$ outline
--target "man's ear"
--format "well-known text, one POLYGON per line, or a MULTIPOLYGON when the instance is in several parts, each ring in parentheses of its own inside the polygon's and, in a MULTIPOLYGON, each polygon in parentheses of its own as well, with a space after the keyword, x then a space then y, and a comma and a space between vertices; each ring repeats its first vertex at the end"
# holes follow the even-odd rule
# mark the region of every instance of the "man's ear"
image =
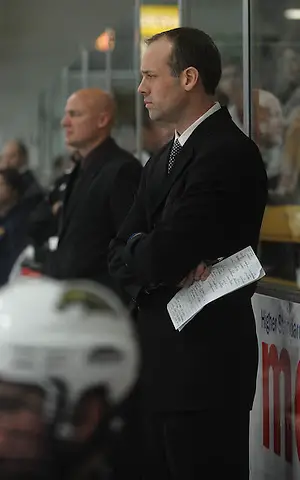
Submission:
POLYGON ((183 86, 186 91, 189 91, 193 89, 198 82, 199 80, 199 73, 197 69, 193 67, 189 67, 183 71, 181 75, 181 81, 183 86))
POLYGON ((102 112, 99 116, 97 124, 99 128, 104 128, 111 122, 111 118, 108 112, 102 112))

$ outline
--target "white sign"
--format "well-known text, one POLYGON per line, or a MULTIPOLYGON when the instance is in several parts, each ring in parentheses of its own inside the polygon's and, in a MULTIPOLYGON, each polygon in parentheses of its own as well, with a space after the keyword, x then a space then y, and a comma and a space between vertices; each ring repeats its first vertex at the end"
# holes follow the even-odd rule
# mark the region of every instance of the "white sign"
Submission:
POLYGON ((256 321, 259 344, 259 370, 257 384, 257 391, 253 410, 251 416, 251 480, 300 480, 300 474, 300 334, 300 305, 257 294, 253 298, 253 305, 256 321))

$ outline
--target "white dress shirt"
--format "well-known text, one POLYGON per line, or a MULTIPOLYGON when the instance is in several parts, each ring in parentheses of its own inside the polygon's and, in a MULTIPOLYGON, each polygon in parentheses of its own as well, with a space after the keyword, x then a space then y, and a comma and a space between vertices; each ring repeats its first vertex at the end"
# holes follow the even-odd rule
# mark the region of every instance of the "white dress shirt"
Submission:
POLYGON ((181 146, 183 146, 193 132, 198 126, 201 123, 211 115, 220 110, 221 107, 218 101, 212 107, 201 116, 191 125, 190 125, 180 136, 176 130, 175 133, 175 137, 174 142, 177 138, 181 146))

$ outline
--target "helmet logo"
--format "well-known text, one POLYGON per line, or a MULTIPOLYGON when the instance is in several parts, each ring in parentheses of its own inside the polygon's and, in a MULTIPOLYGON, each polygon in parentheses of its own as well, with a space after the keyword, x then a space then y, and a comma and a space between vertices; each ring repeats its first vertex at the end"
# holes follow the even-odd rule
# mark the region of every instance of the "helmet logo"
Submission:
POLYGON ((62 295, 57 304, 58 310, 62 311, 72 306, 77 305, 81 306, 84 310, 93 311, 100 311, 105 312, 115 313, 111 305, 98 295, 92 292, 78 288, 72 288, 65 291, 62 295))

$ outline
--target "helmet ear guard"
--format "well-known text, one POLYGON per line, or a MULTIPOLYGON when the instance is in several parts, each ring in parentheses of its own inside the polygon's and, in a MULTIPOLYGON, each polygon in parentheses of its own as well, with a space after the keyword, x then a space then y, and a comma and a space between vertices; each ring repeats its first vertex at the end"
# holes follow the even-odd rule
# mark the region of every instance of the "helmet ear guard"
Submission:
POLYGON ((52 378, 51 381, 51 386, 48 392, 52 390, 52 395, 49 399, 47 414, 47 418, 52 430, 52 436, 58 440, 72 440, 75 427, 84 422, 85 418, 84 412, 82 412, 82 404, 88 396, 95 395, 97 402, 97 409, 99 410, 99 414, 97 420, 95 419, 92 430, 96 429, 99 423, 105 419, 107 422, 109 418, 113 413, 113 405, 108 401, 107 389, 103 386, 93 388, 88 391, 84 392, 82 396, 73 404, 70 403, 69 396, 66 385, 59 379, 52 378))
POLYGON ((49 425, 52 431, 53 437, 59 437, 66 438, 70 437, 71 433, 71 428, 65 430, 60 427, 64 424, 69 425, 66 423, 66 419, 68 400, 68 393, 66 384, 61 380, 57 378, 51 378, 49 382, 49 387, 47 390, 47 396, 48 400, 46 404, 47 412, 48 413, 47 417, 49 420, 49 425))

